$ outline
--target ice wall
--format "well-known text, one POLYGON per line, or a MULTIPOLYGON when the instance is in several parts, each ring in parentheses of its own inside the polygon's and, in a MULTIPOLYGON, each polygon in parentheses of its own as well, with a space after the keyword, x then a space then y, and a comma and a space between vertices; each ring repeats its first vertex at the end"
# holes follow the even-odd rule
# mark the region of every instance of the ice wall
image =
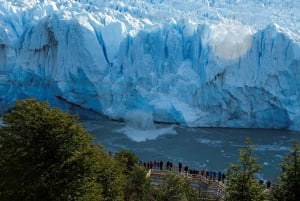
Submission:
MULTIPOLYGON (((285 128, 299 130, 300 100, 300 40, 299 33, 289 26, 283 26, 282 21, 270 20, 264 24, 253 16, 246 20, 241 13, 235 14, 234 2, 230 2, 220 18, 219 8, 228 4, 211 1, 202 1, 199 19, 193 20, 188 12, 179 19, 171 17, 175 7, 170 6, 171 1, 128 1, 104 1, 100 3, 96 1, 19 1, 0 1, 0 96, 1 112, 16 100, 28 97, 35 97, 59 105, 62 101, 104 114, 113 119, 123 119, 136 110, 151 114, 154 121, 160 122, 177 123, 187 126, 285 128), (259 22, 256 26, 250 26, 251 20, 259 22), (169 19, 158 21, 159 16, 163 19, 168 13, 169 19), (162 9, 154 9, 154 5, 159 5, 162 9), (231 9, 232 13, 228 14, 226 9, 231 9)), ((297 22, 299 16, 295 14, 284 22, 297 22)), ((192 2, 187 0, 184 9, 188 9, 192 2)), ((267 4, 263 4, 268 12, 272 9, 267 4)), ((247 1, 250 11, 253 1, 247 1)))

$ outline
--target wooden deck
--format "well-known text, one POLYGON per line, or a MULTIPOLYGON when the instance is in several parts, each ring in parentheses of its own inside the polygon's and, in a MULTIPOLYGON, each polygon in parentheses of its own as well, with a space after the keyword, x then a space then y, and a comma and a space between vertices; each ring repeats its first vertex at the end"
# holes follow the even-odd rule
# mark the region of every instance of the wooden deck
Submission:
POLYGON ((205 194, 208 198, 204 200, 218 201, 222 201, 225 200, 225 193, 226 195, 225 188, 225 184, 221 182, 208 179, 198 174, 195 175, 187 173, 180 173, 177 171, 171 171, 165 170, 153 169, 148 172, 147 176, 151 178, 152 182, 153 185, 157 185, 158 183, 162 182, 165 176, 170 173, 170 172, 180 176, 188 178, 191 182, 191 186, 199 192, 199 194, 205 194))

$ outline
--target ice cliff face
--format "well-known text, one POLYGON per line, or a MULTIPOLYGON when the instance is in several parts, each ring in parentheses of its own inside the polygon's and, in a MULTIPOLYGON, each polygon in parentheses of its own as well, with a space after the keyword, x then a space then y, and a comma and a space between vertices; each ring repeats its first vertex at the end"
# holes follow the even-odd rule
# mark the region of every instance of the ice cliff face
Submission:
POLYGON ((236 0, 224 0, 220 1, 206 0, 199 1, 187 0, 155 0, 133 1, 59 0, 25 0, 0 0, 0 98, 1 110, 5 109, 16 100, 29 97, 36 97, 58 105, 65 101, 106 115, 114 119, 125 119, 134 111, 141 111, 153 115, 154 121, 176 123, 188 126, 239 127, 250 127, 299 129, 300 121, 300 1, 236 0))

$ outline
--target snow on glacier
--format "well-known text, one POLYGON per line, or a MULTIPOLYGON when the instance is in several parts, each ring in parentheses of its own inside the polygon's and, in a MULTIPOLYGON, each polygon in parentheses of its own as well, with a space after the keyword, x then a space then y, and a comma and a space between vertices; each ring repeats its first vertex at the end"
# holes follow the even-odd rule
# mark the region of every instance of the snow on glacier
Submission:
POLYGON ((150 0, 136 1, 132 0, 118 1, 105 0, 101 1, 93 0, 0 0, 0 111, 6 110, 15 100, 30 97, 35 97, 61 107, 67 107, 64 103, 95 111, 111 118, 131 121, 132 116, 141 119, 150 119, 156 122, 178 123, 185 126, 282 128, 299 130, 300 121, 300 1, 296 0, 219 0, 150 0))

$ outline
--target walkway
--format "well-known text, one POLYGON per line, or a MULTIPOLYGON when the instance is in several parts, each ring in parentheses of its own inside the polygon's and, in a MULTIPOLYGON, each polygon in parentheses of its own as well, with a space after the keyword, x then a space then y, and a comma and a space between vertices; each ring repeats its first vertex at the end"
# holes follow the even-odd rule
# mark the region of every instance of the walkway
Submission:
POLYGON ((179 171, 174 170, 172 171, 156 169, 150 169, 147 175, 148 176, 152 179, 152 184, 155 185, 163 181, 164 177, 169 173, 171 172, 175 174, 180 176, 189 178, 191 182, 191 186, 195 189, 198 190, 199 193, 207 195, 208 198, 204 200, 218 201, 222 201, 225 200, 225 184, 221 182, 208 179, 206 177, 202 176, 199 174, 191 174, 187 173, 187 174, 183 172, 179 173, 179 171))

